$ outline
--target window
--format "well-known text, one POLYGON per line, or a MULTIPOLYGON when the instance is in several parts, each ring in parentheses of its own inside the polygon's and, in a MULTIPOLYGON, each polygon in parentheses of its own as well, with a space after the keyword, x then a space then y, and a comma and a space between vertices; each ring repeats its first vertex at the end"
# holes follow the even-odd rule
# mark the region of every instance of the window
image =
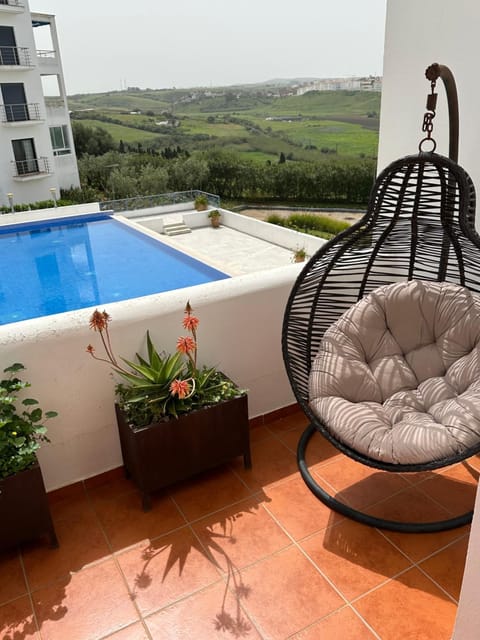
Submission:
POLYGON ((71 150, 69 141, 68 128, 66 125, 50 127, 50 135, 52 147, 55 156, 62 155, 70 154, 71 150))
POLYGON ((5 65, 19 65, 18 51, 13 27, 7 26, 0 26, 0 64, 5 65))
POLYGON ((12 140, 12 145, 14 153, 15 161, 18 175, 22 175, 39 172, 39 167, 33 138, 12 140))
POLYGON ((30 116, 26 99, 24 87, 23 83, 2 83, 0 86, 3 100, 5 120, 9 122, 30 120, 30 116))

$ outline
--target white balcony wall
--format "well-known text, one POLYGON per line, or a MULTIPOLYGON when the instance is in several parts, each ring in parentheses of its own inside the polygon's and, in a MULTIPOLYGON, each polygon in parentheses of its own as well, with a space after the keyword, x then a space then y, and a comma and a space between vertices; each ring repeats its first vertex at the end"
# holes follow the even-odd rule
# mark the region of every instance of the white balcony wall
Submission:
MULTIPOLYGON (((424 74, 427 67, 434 62, 448 66, 454 75, 458 89, 460 126, 459 162, 471 176, 478 192, 480 188, 480 164, 477 159, 480 139, 480 122, 478 118, 478 109, 480 102, 480 86, 477 80, 477 62, 480 50, 478 27, 480 20, 480 5, 468 0, 458 0, 454 2, 443 0, 388 0, 387 7, 384 65, 380 126, 380 138, 378 167, 379 171, 392 161, 405 155, 417 153, 419 141, 426 135, 421 130, 427 95, 430 91, 430 85, 424 74)), ((448 109, 443 81, 439 78, 437 85, 438 100, 433 136, 437 141, 437 152, 448 157, 448 109)))
MULTIPOLYGON (((294 281, 302 265, 293 264, 286 267, 161 294, 107 305, 106 310, 113 317, 110 327, 116 353, 133 360, 136 352, 144 349, 147 328, 160 350, 175 351, 177 337, 184 334, 182 322, 185 303, 189 299, 200 320, 198 333, 199 349, 199 364, 216 365, 249 392, 249 414, 251 418, 290 405, 295 401, 285 371, 281 351, 281 329, 286 301, 294 281)), ((21 362, 27 367, 24 378, 33 384, 28 393, 39 400, 44 410, 58 410, 59 416, 49 423, 50 444, 42 446, 39 457, 47 488, 51 490, 100 473, 122 464, 114 412, 114 382, 108 365, 93 360, 85 350, 90 342, 101 352, 100 337, 89 328, 90 309, 0 326, 0 365, 2 369, 14 362, 21 362)))

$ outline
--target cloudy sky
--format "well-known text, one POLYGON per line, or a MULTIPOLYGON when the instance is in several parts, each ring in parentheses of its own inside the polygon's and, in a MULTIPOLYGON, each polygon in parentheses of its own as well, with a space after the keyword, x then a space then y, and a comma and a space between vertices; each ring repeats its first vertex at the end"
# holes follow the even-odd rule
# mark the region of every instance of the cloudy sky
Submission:
POLYGON ((260 82, 275 78, 310 77, 328 77, 382 74, 384 29, 386 0, 199 0, 83 0, 79 3, 68 0, 29 0, 30 10, 55 14, 68 94, 118 90, 126 87, 155 88, 214 86, 260 82))

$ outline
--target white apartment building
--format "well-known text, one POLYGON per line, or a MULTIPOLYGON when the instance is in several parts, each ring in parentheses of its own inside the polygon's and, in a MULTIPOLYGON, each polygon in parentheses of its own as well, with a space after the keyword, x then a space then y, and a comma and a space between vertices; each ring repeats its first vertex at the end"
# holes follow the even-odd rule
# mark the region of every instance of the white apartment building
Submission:
POLYGON ((28 0, 0 0, 0 205, 27 204, 42 200, 55 199, 60 196, 60 189, 80 186, 77 164, 69 115, 54 15, 30 13, 28 0), (34 33, 37 29, 42 31, 44 38, 51 46, 47 49, 37 49, 34 33))
POLYGON ((382 88, 382 77, 378 76, 369 76, 365 77, 333 78, 320 79, 302 86, 297 89, 297 95, 302 95, 310 91, 337 91, 341 90, 356 91, 370 91, 381 92, 382 88))

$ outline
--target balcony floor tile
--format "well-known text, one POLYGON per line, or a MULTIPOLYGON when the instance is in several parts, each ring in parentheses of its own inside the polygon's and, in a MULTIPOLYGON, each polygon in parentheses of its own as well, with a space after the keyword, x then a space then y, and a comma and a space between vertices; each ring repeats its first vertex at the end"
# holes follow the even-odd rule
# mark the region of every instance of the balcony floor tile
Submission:
MULTIPOLYGON (((296 445, 307 421, 299 411, 257 423, 252 436, 253 469, 244 470, 242 458, 155 494, 151 511, 143 513, 140 494, 118 469, 48 494, 60 547, 52 550, 41 540, 0 555, 0 638, 7 640, 188 640, 239 638, 258 640, 447 640, 451 638, 468 542, 470 526, 441 533, 412 535, 372 529, 343 518, 317 500, 302 481, 296 465, 296 445)), ((319 482, 352 503, 384 517, 410 520, 447 517, 470 506, 477 482, 476 470, 461 465, 427 474, 385 474, 348 460, 317 434, 307 450, 308 463, 319 482)))

